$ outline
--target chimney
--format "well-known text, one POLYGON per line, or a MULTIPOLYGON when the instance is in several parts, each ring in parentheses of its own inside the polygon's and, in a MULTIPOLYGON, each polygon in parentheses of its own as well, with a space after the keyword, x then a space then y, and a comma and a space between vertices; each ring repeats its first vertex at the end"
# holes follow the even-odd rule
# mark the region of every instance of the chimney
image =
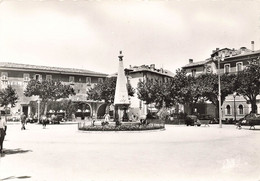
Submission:
POLYGON ((189 62, 190 64, 193 63, 193 59, 189 59, 189 62))
POLYGON ((151 69, 155 69, 155 64, 151 64, 150 67, 151 69))
POLYGON ((219 48, 216 48, 216 51, 219 51, 219 48))
POLYGON ((254 41, 251 41, 251 49, 253 53, 254 51, 254 41))

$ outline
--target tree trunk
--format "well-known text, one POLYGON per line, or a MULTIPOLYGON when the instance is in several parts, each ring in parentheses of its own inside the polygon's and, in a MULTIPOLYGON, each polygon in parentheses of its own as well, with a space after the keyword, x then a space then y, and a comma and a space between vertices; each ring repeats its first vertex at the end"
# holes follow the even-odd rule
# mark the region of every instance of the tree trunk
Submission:
POLYGON ((193 115, 194 111, 194 104, 192 103, 190 103, 190 114, 193 115))
POLYGON ((255 98, 251 100, 250 100, 252 111, 250 112, 254 113, 257 113, 257 107, 256 102, 256 98, 255 98))

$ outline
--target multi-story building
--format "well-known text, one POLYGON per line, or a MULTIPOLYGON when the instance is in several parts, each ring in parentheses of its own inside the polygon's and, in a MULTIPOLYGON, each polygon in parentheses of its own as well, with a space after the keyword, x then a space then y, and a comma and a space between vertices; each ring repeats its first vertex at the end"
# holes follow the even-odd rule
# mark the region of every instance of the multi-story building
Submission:
MULTIPOLYGON (((24 95, 24 91, 28 83, 31 79, 35 79, 40 80, 47 79, 59 80, 65 84, 69 84, 75 89, 76 95, 69 98, 74 101, 83 102, 90 106, 84 106, 91 110, 93 115, 92 107, 97 105, 97 101, 95 104, 91 101, 86 99, 86 91, 97 82, 102 82, 106 78, 107 74, 100 73, 92 71, 80 69, 55 67, 41 66, 22 64, 4 62, 0 62, 0 74, 1 78, 0 83, 0 89, 3 89, 7 87, 7 85, 11 85, 16 91, 18 95, 19 99, 15 107, 11 109, 11 115, 18 114, 23 111, 27 115, 31 113, 30 101, 37 101, 39 96, 25 97, 24 95)), ((78 111, 85 111, 81 109, 78 111)))
MULTIPOLYGON (((70 84, 74 88, 76 95, 69 98, 71 100, 80 104, 81 106, 77 109, 78 113, 86 111, 90 112, 90 115, 99 117, 104 115, 107 106, 103 101, 98 101, 88 100, 86 93, 90 87, 93 87, 96 83, 101 82, 109 75, 101 73, 81 69, 65 68, 55 67, 41 66, 22 64, 4 62, 0 62, 0 73, 1 77, 0 84, 0 89, 3 89, 10 85, 15 89, 18 95, 19 99, 15 107, 9 110, 11 115, 19 115, 22 111, 27 115, 31 113, 31 109, 30 102, 33 101, 38 102, 38 96, 27 97, 24 95, 24 91, 29 81, 32 79, 42 80, 47 79, 59 80, 65 84, 70 84)), ((149 65, 151 66, 146 65, 138 66, 131 66, 125 69, 125 72, 128 80, 134 89, 136 89, 138 82, 150 79, 151 80, 168 81, 172 76, 173 78, 173 73, 167 70, 161 68, 157 69, 154 64, 149 65)), ((130 97, 130 103, 131 101, 130 110, 140 115, 147 114, 147 111, 157 111, 154 105, 147 105, 137 97, 137 91, 134 96, 135 97, 130 97)))
MULTIPOLYGON (((159 69, 155 67, 155 64, 151 64, 151 65, 131 66, 130 67, 125 69, 128 81, 129 81, 132 87, 136 89, 139 81, 151 80, 152 81, 158 80, 159 81, 166 82, 174 76, 172 72, 168 70, 161 68, 159 69)), ((136 90, 135 93, 133 97, 130 97, 130 111, 137 115, 147 115, 148 111, 152 112, 157 110, 154 105, 155 104, 148 104, 150 105, 145 104, 145 102, 139 99, 137 95, 137 94, 136 90)))
MULTIPOLYGON (((238 50, 226 48, 220 49, 218 48, 212 52, 211 57, 204 61, 198 62, 194 62, 190 59, 188 64, 181 68, 185 69, 188 75, 197 76, 203 73, 218 73, 218 60, 221 60, 219 63, 220 69, 220 74, 227 73, 236 73, 242 70, 251 62, 260 62, 260 50, 254 51, 254 43, 252 40, 251 45, 251 49, 247 49, 246 47, 242 47, 238 50), (223 61, 221 58, 223 55, 224 57, 223 61)), ((222 113, 223 119, 237 119, 241 118, 247 114, 251 111, 251 106, 248 102, 244 97, 233 94, 235 95, 228 95, 225 100, 222 106, 222 113)), ((203 105, 203 110, 198 110, 205 114, 210 114, 214 116, 216 114, 215 110, 209 107, 213 106, 209 103, 203 105)), ((258 111, 260 114, 260 104, 258 104, 258 111)), ((260 102, 259 96, 258 103, 260 102)))

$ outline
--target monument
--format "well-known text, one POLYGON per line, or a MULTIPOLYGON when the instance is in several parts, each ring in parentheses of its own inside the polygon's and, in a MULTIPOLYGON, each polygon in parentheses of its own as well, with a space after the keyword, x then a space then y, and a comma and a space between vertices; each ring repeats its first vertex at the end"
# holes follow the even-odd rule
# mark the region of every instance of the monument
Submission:
POLYGON ((128 121, 127 111, 130 104, 128 94, 127 86, 127 82, 124 70, 123 62, 123 58, 122 51, 120 51, 119 60, 118 72, 116 86, 114 102, 115 112, 115 121, 118 122, 122 122, 128 121))

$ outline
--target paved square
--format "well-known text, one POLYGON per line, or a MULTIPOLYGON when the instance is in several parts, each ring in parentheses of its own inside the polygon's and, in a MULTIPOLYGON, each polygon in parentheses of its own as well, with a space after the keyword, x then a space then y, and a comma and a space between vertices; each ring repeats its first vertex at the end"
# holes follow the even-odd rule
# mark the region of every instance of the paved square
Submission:
POLYGON ((7 135, 4 144, 7 153, 0 158, 0 180, 32 180, 47 181, 51 180, 72 181, 134 181, 149 181, 153 180, 164 181, 181 180, 194 181, 227 181, 231 180, 238 181, 260 181, 260 130, 252 131, 247 128, 240 130, 236 129, 234 125, 223 125, 223 128, 218 128, 218 125, 212 125, 209 127, 187 127, 183 125, 166 125, 166 130, 162 131, 118 132, 83 132, 77 130, 77 124, 47 125, 47 129, 43 129, 41 125, 35 124, 26 124, 27 130, 20 130, 20 124, 8 124, 7 135))

